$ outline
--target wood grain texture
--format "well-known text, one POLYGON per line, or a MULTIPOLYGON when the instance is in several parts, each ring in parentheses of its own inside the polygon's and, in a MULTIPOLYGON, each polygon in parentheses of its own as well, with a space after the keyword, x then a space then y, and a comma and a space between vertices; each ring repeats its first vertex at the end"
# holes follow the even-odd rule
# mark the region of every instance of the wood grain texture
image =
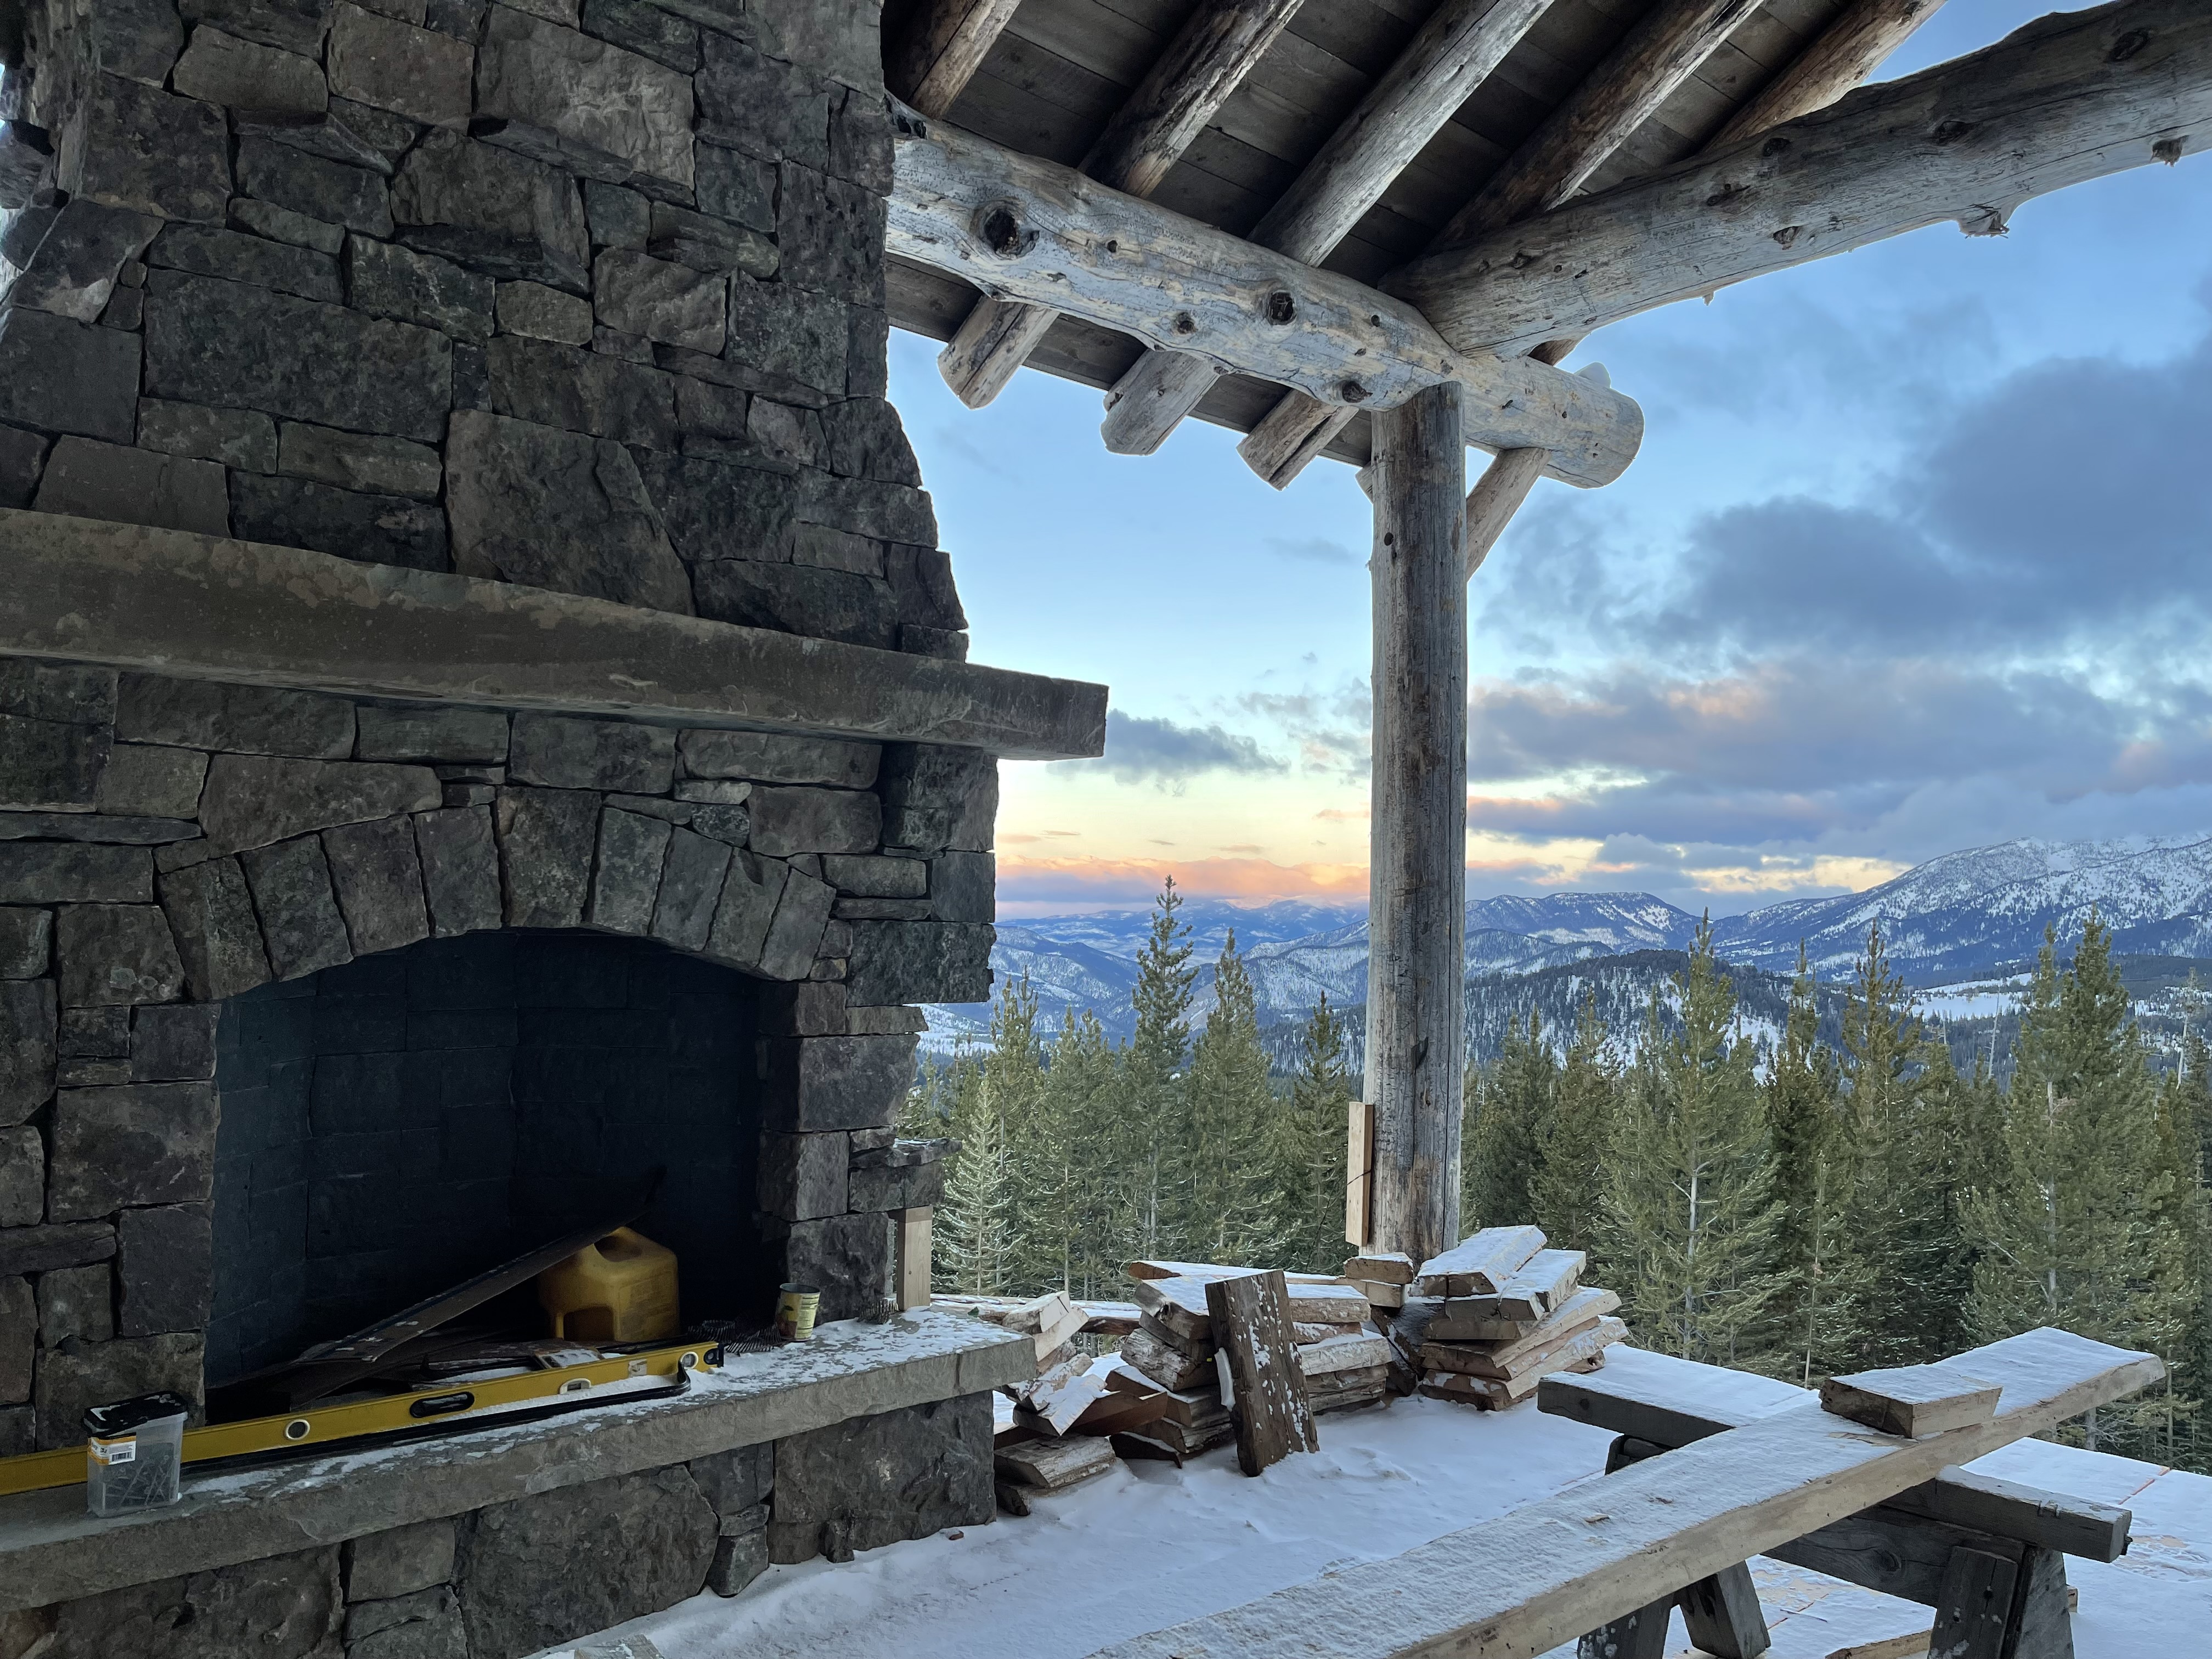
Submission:
POLYGON ((1464 575, 1471 580, 1546 471, 1546 452, 1530 449, 1502 450, 1490 461, 1467 498, 1464 508, 1465 532, 1464 575))
POLYGON ((1642 410, 1619 392, 1541 363, 1450 352, 1412 307, 1347 278, 1284 258, 1206 225, 1104 187, 1064 167, 1020 155, 909 113, 900 118, 888 240, 891 252, 948 270, 1000 296, 1039 301, 1158 344, 1176 344, 1224 368, 1311 392, 1325 402, 1391 410, 1428 386, 1450 382, 1465 388, 1465 434, 1491 448, 1544 447, 1550 476, 1590 487, 1620 476, 1641 443, 1642 410))
POLYGON ((1416 1276, 1424 1294, 1455 1297, 1492 1296, 1545 1249, 1547 1241, 1542 1231, 1531 1224, 1486 1226, 1446 1249, 1436 1251, 1422 1260, 1416 1276))
POLYGON ((1907 1443, 1842 1425, 1809 1402, 1433 1541, 1387 1560, 1351 1565, 1241 1607, 1100 1650, 1115 1659, 1162 1659, 1201 1652, 1210 1659, 1250 1659, 1294 1652, 1310 1659, 1526 1659, 1929 1477, 1945 1465, 1973 1458, 2159 1380, 2165 1370, 2157 1359, 2046 1328, 1960 1355, 1960 1362, 2004 1387, 2000 1410, 1989 1422, 1907 1443))
POLYGON ((2070 184, 2201 150, 2212 142, 2212 11, 2197 0, 2119 0, 2093 10, 2041 18, 1993 47, 1899 81, 1860 89, 1832 106, 1735 145, 1411 265, 1386 285, 1412 301, 1462 349, 1509 352, 1566 331, 1583 331, 1668 302, 1949 219, 1972 234, 1999 234, 2021 202, 2070 184))
POLYGON ((1857 87, 1944 3, 1942 0, 1855 0, 1795 60, 1735 112, 1708 143, 1707 149, 1722 149, 1787 121, 1820 110, 1857 87))
POLYGON ((1182 421, 1200 403, 1224 368, 1204 358, 1155 349, 1140 358, 1109 392, 1100 434, 1109 453, 1134 455, 1153 454, 1182 421))
POLYGON ((970 408, 981 408, 993 402, 1056 324, 1060 314, 1048 307, 981 295, 938 358, 940 374, 949 387, 970 408))
POLYGON ((1872 1370, 1825 1379, 1819 1390, 1823 1409, 1883 1432, 1912 1437, 1984 1420, 1995 1410, 1998 1389, 1957 1365, 1943 1363, 1872 1370))
POLYGON ((933 1208, 921 1206, 896 1212, 896 1306, 901 1312, 929 1305, 932 1300, 933 1208))
POLYGON ((927 115, 941 116, 951 108, 1014 14, 1020 0, 927 0, 913 15, 887 58, 886 80, 902 99, 927 115))
MULTIPOLYGON (((1370 469, 1374 530, 1372 556, 1373 718, 1366 1086, 1375 1120, 1372 1244, 1429 1263, 1457 1238, 1460 1142, 1465 1059, 1463 1026, 1467 595, 1462 564, 1465 434, 1457 387, 1436 387, 1376 416, 1376 458, 1370 469)), ((1514 1266, 1541 1246, 1541 1234, 1514 1266)))
POLYGON ((1936 1607, 1929 1649, 1929 1659, 2001 1659, 2017 1579, 2018 1564, 2002 1557, 1962 1546, 1951 1553, 1936 1607))
POLYGON ((1717 1659, 1756 1659, 1771 1646, 1771 1640, 1747 1565, 1741 1563, 1685 1588, 1677 1599, 1692 1645, 1717 1659))
POLYGON ((1244 1474, 1255 1476, 1291 1454, 1320 1449, 1310 1406, 1291 1337, 1285 1283, 1279 1270, 1207 1282, 1205 1291, 1215 1337, 1232 1383, 1231 1416, 1236 1425, 1238 1462, 1244 1474))

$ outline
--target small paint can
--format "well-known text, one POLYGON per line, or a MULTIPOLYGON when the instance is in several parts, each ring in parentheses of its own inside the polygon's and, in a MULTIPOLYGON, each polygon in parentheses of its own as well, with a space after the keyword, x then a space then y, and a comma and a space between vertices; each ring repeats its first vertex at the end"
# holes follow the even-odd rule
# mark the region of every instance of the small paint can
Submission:
POLYGON ((811 1339, 820 1302, 819 1288, 808 1285, 793 1282, 781 1285, 775 1320, 777 1337, 788 1341, 804 1341, 811 1339))

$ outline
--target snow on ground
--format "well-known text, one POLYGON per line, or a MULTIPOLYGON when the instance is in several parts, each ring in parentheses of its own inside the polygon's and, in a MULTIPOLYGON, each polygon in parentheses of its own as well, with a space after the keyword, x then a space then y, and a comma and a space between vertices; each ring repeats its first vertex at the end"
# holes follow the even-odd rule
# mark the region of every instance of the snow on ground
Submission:
MULTIPOLYGON (((1252 1600, 1336 1566, 1395 1554, 1599 1474, 1610 1435, 1522 1407, 1501 1414, 1419 1398, 1321 1419, 1322 1451, 1287 1460, 1255 1480, 1241 1475, 1226 1448, 1177 1469, 1168 1463, 1128 1464, 1066 1493, 1036 1498, 1033 1515, 866 1553, 849 1564, 775 1567, 733 1601, 704 1595, 617 1631, 647 1637, 667 1659, 1077 1659, 1119 1640, 1252 1600)), ((2077 1659, 2136 1659, 2198 1651, 2212 1620, 2212 1480, 2044 1443, 2021 1442, 1975 1468, 2135 1510, 2135 1546, 2119 1564, 2069 1563, 2081 1601, 2075 1628, 2077 1659)), ((1774 1636, 1773 1659, 1823 1659, 1839 1647, 1928 1628, 1929 1611, 1764 1559, 1752 1565, 1774 1636)), ((1669 1652, 1687 1649, 1678 1615, 1669 1652)))

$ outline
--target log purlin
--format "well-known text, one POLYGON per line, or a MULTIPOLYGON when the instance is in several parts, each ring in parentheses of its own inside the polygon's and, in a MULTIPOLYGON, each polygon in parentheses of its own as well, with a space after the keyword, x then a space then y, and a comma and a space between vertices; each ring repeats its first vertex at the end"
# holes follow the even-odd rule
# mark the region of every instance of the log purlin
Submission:
POLYGON ((1991 47, 1899 81, 1859 90, 1836 104, 1735 144, 1411 264, 1384 285, 1413 302, 1458 348, 1510 353, 1565 332, 1580 333, 1670 302, 1951 219, 1971 234, 2000 234, 2021 203, 2069 185, 2212 148, 2212 9, 2198 0, 2118 0, 2094 10, 2041 18, 1991 47))
POLYGON ((906 111, 899 116, 888 234, 891 252, 956 275, 989 295, 1048 306, 1152 343, 1195 354, 1217 366, 1308 392, 1324 403, 1370 409, 1394 409, 1426 387, 1455 380, 1464 388, 1468 439, 1486 449, 1536 447, 1548 451, 1547 475, 1584 488, 1607 483, 1624 472, 1642 441, 1643 414, 1634 401, 1592 380, 1525 359, 1452 352, 1413 307, 1349 278, 1278 256, 1212 226, 1111 190, 1063 166, 1012 152, 906 111))

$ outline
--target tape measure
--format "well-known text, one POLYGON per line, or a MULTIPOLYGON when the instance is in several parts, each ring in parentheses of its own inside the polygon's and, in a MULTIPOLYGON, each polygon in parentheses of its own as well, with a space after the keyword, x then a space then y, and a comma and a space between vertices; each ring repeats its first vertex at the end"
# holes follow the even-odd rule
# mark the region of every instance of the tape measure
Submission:
MULTIPOLYGON (((187 1466, 319 1448, 395 1435, 447 1430, 550 1407, 585 1406, 683 1389, 689 1373, 718 1370, 725 1361, 720 1346, 694 1342, 477 1380, 453 1379, 429 1387, 369 1400, 356 1400, 282 1414, 187 1430, 183 1436, 182 1462, 187 1466)), ((87 1447, 82 1444, 0 1459, 0 1496, 83 1483, 87 1475, 87 1447)))

